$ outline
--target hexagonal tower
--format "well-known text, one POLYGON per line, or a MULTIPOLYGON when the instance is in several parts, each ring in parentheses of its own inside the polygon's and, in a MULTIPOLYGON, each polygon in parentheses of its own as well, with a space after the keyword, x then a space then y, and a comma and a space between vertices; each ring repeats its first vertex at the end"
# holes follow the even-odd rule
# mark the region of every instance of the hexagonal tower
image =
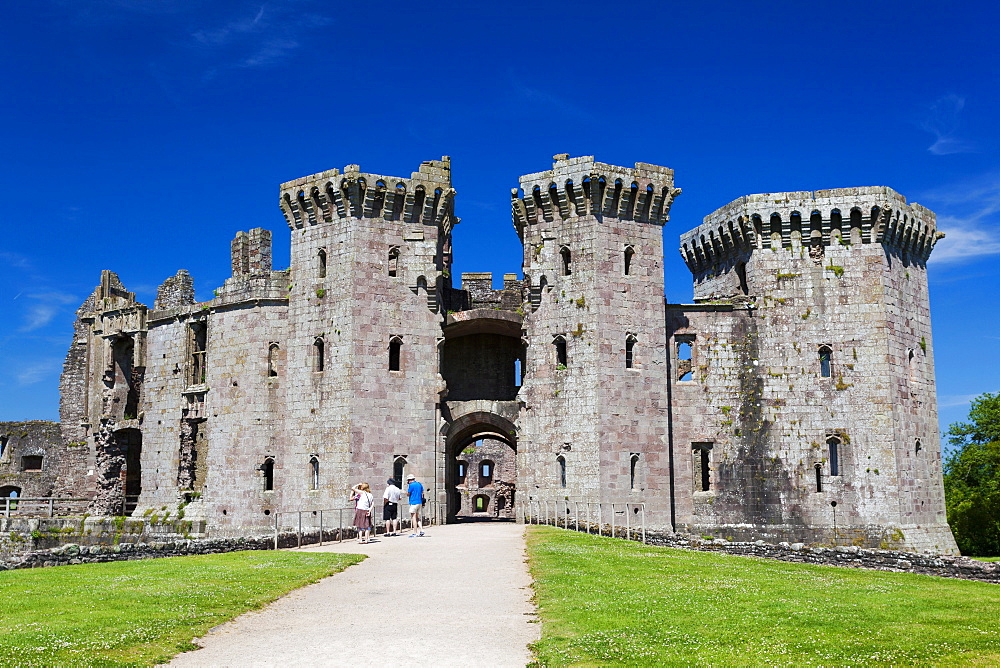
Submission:
POLYGON ((926 267, 926 261, 938 237, 932 212, 885 187, 871 187, 753 195, 741 198, 707 216, 702 225, 682 236, 681 252, 694 276, 696 305, 668 308, 678 490, 678 525, 723 536, 863 544, 950 551, 955 548, 944 514, 926 267))
POLYGON ((521 192, 513 191, 513 220, 524 246, 523 268, 529 296, 524 327, 527 345, 524 381, 518 398, 524 403, 519 420, 518 495, 520 500, 572 498, 577 501, 647 501, 647 521, 652 525, 669 526, 668 405, 666 383, 662 233, 674 196, 673 170, 640 162, 630 169, 596 162, 592 156, 572 158, 557 154, 552 170, 521 177, 521 192))
POLYGON ((311 466, 318 466, 323 497, 342 505, 351 484, 367 481, 378 491, 390 474, 415 473, 432 490, 435 476, 436 408, 444 384, 438 372, 438 340, 441 335, 441 297, 449 282, 452 228, 459 221, 454 216, 449 157, 423 163, 408 179, 364 173, 355 164, 292 181, 281 185, 280 205, 291 230, 292 284, 289 295, 287 358, 287 428, 295 444, 292 462, 273 461, 275 468, 287 466, 302 481, 315 479, 311 466))

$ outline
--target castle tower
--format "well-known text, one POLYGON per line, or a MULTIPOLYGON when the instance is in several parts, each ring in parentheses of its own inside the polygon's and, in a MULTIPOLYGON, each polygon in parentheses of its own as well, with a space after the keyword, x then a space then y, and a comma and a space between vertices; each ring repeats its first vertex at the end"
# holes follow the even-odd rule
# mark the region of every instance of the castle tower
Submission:
POLYGON ((423 480, 431 497, 436 486, 439 394, 444 388, 438 369, 438 347, 444 315, 440 299, 450 283, 451 231, 458 219, 454 217, 449 158, 425 162, 408 179, 361 172, 355 164, 282 184, 279 203, 291 231, 291 281, 288 316, 287 367, 289 441, 283 454, 259 453, 273 462, 275 477, 317 485, 316 495, 337 507, 345 502, 350 485, 365 481, 377 489, 389 475, 415 474, 423 480))
POLYGON ((523 403, 519 424, 518 469, 518 497, 520 501, 572 499, 578 501, 647 502, 647 523, 669 527, 668 405, 666 383, 662 231, 675 195, 672 169, 641 163, 629 168, 595 162, 592 156, 572 158, 557 154, 552 170, 521 177, 521 192, 513 191, 513 220, 524 246, 523 269, 529 297, 525 325, 527 347, 524 383, 518 396, 523 403))
POLYGON ((681 252, 694 276, 696 305, 672 307, 668 311, 673 402, 678 524, 696 532, 735 538, 745 534, 775 540, 897 546, 946 552, 955 549, 944 512, 926 268, 926 261, 938 237, 932 212, 885 187, 873 187, 744 196, 706 217, 702 225, 682 236, 681 252))

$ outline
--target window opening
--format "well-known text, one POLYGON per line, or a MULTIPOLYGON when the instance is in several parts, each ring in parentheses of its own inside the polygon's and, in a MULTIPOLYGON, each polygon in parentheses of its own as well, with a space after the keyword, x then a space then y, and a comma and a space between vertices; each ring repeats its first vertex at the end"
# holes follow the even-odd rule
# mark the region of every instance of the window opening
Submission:
POLYGON ((480 477, 479 486, 482 487, 491 484, 493 480, 494 468, 493 461, 482 461, 480 465, 480 477))
POLYGON ((816 492, 818 493, 823 491, 822 482, 822 467, 820 464, 816 464, 814 468, 815 472, 815 478, 816 492))
POLYGON ((268 353, 268 361, 267 359, 268 373, 268 377, 277 377, 278 375, 279 364, 278 360, 279 346, 275 343, 269 344, 268 353))
POLYGON ((198 384, 202 384, 206 382, 206 355, 207 333, 207 324, 204 322, 196 322, 191 324, 190 329, 191 350, 190 367, 191 371, 190 384, 194 385, 198 384))
POLYGON ((274 458, 266 458, 263 463, 262 469, 264 481, 264 491, 273 491, 274 487, 274 458))
POLYGON ((919 454, 920 453, 922 449, 922 445, 920 440, 919 439, 915 441, 915 454, 919 454))
POLYGON ((401 487, 405 484, 405 474, 407 462, 407 459, 406 455, 397 455, 394 457, 393 468, 393 477, 401 487))
POLYGON ((693 338, 676 338, 677 372, 677 379, 680 381, 689 381, 693 380, 693 338))
POLYGON ((477 495, 474 499, 474 506, 475 512, 485 512, 488 510, 489 502, 489 497, 485 495, 477 495))
POLYGON ((0 457, 3 457, 9 440, 9 435, 0 435, 0 457))
POLYGON ((564 276, 568 276, 572 274, 572 264, 571 251, 564 245, 560 250, 562 274, 564 276))
POLYGON ((630 489, 636 489, 636 477, 637 467, 640 455, 639 453, 630 453, 630 489))
POLYGON ((713 443, 693 443, 692 448, 695 457, 696 469, 697 473, 696 488, 697 491, 711 491, 711 460, 710 455, 713 443))
POLYGON ((634 350, 636 339, 632 334, 626 337, 625 348, 625 368, 634 368, 634 350))
POLYGON ((830 378, 832 375, 832 368, 831 364, 832 352, 831 348, 827 346, 824 346, 819 349, 819 357, 821 369, 821 377, 826 378, 830 378))
POLYGON ((43 457, 39 455, 26 455, 21 458, 22 471, 42 471, 42 465, 43 457))
POLYGON ((309 462, 310 466, 310 474, 311 490, 319 490, 319 461, 316 456, 311 457, 309 462))
POLYGON ((398 275, 398 268, 400 251, 398 247, 393 247, 389 249, 388 260, 388 276, 395 277, 398 275))
POLYGON ((624 253, 624 275, 629 276, 631 272, 632 263, 635 253, 633 246, 626 246, 624 253))
POLYGON ((830 474, 832 476, 840 476, 839 465, 839 449, 841 442, 839 438, 835 437, 831 437, 827 439, 827 443, 829 452, 830 474))
POLYGON ((314 372, 323 372, 325 367, 325 342, 321 337, 317 337, 314 341, 313 347, 314 357, 314 372))
POLYGON ((746 263, 740 262, 735 265, 735 271, 739 281, 739 289, 742 294, 747 295, 749 294, 749 290, 747 280, 746 267, 746 263))
POLYGON ((464 461, 459 461, 458 463, 457 472, 458 484, 464 484, 467 474, 467 463, 464 461))
POLYGON ((557 461, 559 468, 559 472, 560 488, 567 488, 567 481, 566 460, 564 456, 561 455, 557 457, 557 461))
POLYGON ((389 349, 389 371, 400 371, 401 367, 401 351, 402 341, 397 337, 390 340, 389 349))
POLYGON ((567 341, 561 336, 559 336, 554 339, 553 343, 555 350, 557 367, 568 367, 567 341))
POLYGON ((326 250, 321 248, 318 252, 317 257, 318 278, 326 278, 327 274, 327 255, 326 250))
POLYGON ((522 384, 522 361, 519 359, 515 359, 514 364, 514 386, 519 388, 522 384))

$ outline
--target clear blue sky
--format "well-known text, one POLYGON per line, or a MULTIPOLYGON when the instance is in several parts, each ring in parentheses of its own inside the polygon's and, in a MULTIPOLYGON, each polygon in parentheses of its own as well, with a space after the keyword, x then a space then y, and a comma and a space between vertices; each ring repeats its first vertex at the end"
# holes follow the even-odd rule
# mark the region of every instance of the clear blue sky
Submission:
POLYGON ((129 0, 35 0, 0 7, 0 262, 2 419, 57 419, 60 364, 70 343, 73 312, 98 283, 100 269, 114 269, 138 298, 151 306, 156 286, 181 267, 193 274, 201 300, 229 275, 228 244, 235 232, 262 225, 275 233, 275 265, 288 265, 287 229, 277 207, 277 185, 286 180, 356 162, 369 171, 406 177, 423 160, 452 155, 460 225, 455 230, 456 271, 519 271, 520 249, 510 221, 509 194, 519 175, 549 168, 552 154, 595 155, 601 161, 628 165, 638 160, 673 167, 682 193, 665 230, 667 296, 673 303, 691 300, 690 276, 676 251, 677 237, 715 209, 744 194, 884 184, 935 210, 947 236, 931 259, 931 294, 942 425, 964 417, 970 397, 999 389, 1000 329, 995 301, 1000 283, 1000 63, 998 2, 865 2, 803 3, 385 2, 129 0))

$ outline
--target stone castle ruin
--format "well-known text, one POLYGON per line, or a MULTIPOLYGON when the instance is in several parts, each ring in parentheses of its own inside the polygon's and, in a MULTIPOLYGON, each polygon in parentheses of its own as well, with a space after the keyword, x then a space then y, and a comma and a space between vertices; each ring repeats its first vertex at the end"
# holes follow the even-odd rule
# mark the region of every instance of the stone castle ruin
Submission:
POLYGON ((744 196, 709 215, 680 239, 681 254, 694 277, 695 304, 665 303, 663 229, 676 195, 673 170, 641 162, 629 168, 558 154, 551 170, 524 176, 512 194, 513 222, 524 248, 522 280, 508 273, 497 290, 490 274, 462 274, 461 288, 453 287, 451 231, 456 223, 448 157, 423 163, 408 179, 365 173, 355 164, 283 183, 279 203, 291 235, 290 269, 272 269, 270 231, 239 232, 232 243, 232 275, 209 302, 195 302, 192 278, 183 269, 162 284, 152 307, 140 303, 109 270, 78 312, 61 383, 61 433, 51 494, 88 497, 93 514, 135 513, 183 504, 188 517, 202 520, 208 535, 230 535, 268 527, 273 512, 342 507, 350 484, 414 474, 427 485, 430 515, 443 522, 465 517, 511 517, 520 502, 552 500, 644 503, 648 526, 732 539, 851 544, 948 553, 956 550, 944 513, 926 263, 937 238, 934 214, 884 186, 744 196))

